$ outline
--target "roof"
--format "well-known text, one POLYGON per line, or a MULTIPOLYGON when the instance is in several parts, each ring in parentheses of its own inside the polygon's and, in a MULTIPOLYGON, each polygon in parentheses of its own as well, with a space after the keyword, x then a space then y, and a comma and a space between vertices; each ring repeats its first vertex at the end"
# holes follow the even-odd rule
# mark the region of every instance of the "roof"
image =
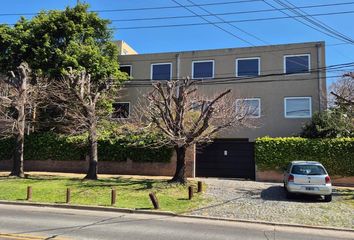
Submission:
POLYGON ((321 165, 322 164, 316 161, 311 161, 297 160, 298 161, 293 161, 290 163, 295 164, 317 164, 321 165))

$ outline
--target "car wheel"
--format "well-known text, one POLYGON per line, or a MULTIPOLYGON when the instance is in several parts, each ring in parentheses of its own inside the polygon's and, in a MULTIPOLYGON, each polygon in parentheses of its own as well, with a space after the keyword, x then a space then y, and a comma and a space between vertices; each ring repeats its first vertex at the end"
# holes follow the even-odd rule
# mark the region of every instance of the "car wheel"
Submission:
POLYGON ((324 201, 327 202, 331 202, 332 200, 332 195, 325 195, 324 197, 324 201))

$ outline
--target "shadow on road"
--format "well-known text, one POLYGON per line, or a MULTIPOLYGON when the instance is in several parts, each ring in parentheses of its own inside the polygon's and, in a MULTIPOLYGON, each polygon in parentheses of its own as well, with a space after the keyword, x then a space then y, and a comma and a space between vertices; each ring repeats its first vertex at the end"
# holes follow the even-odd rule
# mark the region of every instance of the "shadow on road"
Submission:
POLYGON ((320 201, 323 199, 319 196, 311 195, 306 195, 302 194, 294 195, 291 199, 287 199, 286 196, 284 188, 281 186, 272 186, 268 188, 261 191, 261 198, 264 200, 275 201, 279 201, 298 202, 304 202, 309 203, 313 202, 315 203, 320 201))

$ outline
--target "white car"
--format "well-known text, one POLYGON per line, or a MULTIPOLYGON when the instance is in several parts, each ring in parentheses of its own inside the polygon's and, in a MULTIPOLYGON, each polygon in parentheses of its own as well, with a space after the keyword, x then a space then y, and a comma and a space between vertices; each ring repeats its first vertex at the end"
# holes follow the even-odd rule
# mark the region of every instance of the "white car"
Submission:
POLYGON ((284 178, 283 180, 284 184, 284 188, 286 192, 287 198, 291 198, 295 194, 323 195, 326 202, 330 202, 332 199, 332 186, 330 177, 327 172, 323 165, 318 162, 312 161, 292 161, 288 166, 284 174, 284 178))

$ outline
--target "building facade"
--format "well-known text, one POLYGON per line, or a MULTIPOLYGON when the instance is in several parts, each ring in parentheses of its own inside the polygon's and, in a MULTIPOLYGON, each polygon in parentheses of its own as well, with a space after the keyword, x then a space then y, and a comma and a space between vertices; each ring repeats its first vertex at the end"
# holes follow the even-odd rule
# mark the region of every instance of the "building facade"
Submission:
MULTIPOLYGON (((311 119, 314 112, 320 111, 326 108, 326 84, 325 61, 325 47, 324 42, 311 42, 307 43, 240 48, 164 53, 124 55, 120 56, 120 62, 121 70, 127 72, 132 78, 131 82, 145 80, 165 80, 188 77, 201 82, 197 89, 204 95, 212 95, 227 89, 231 89, 235 103, 240 100, 256 109, 252 116, 255 128, 231 129, 220 134, 219 138, 236 138, 254 140, 255 138, 264 136, 279 137, 291 136, 299 133, 303 124, 311 119)), ((125 109, 125 114, 116 117, 129 117, 129 113, 140 98, 151 89, 147 87, 138 86, 125 88, 123 96, 119 101, 118 107, 125 109)))

